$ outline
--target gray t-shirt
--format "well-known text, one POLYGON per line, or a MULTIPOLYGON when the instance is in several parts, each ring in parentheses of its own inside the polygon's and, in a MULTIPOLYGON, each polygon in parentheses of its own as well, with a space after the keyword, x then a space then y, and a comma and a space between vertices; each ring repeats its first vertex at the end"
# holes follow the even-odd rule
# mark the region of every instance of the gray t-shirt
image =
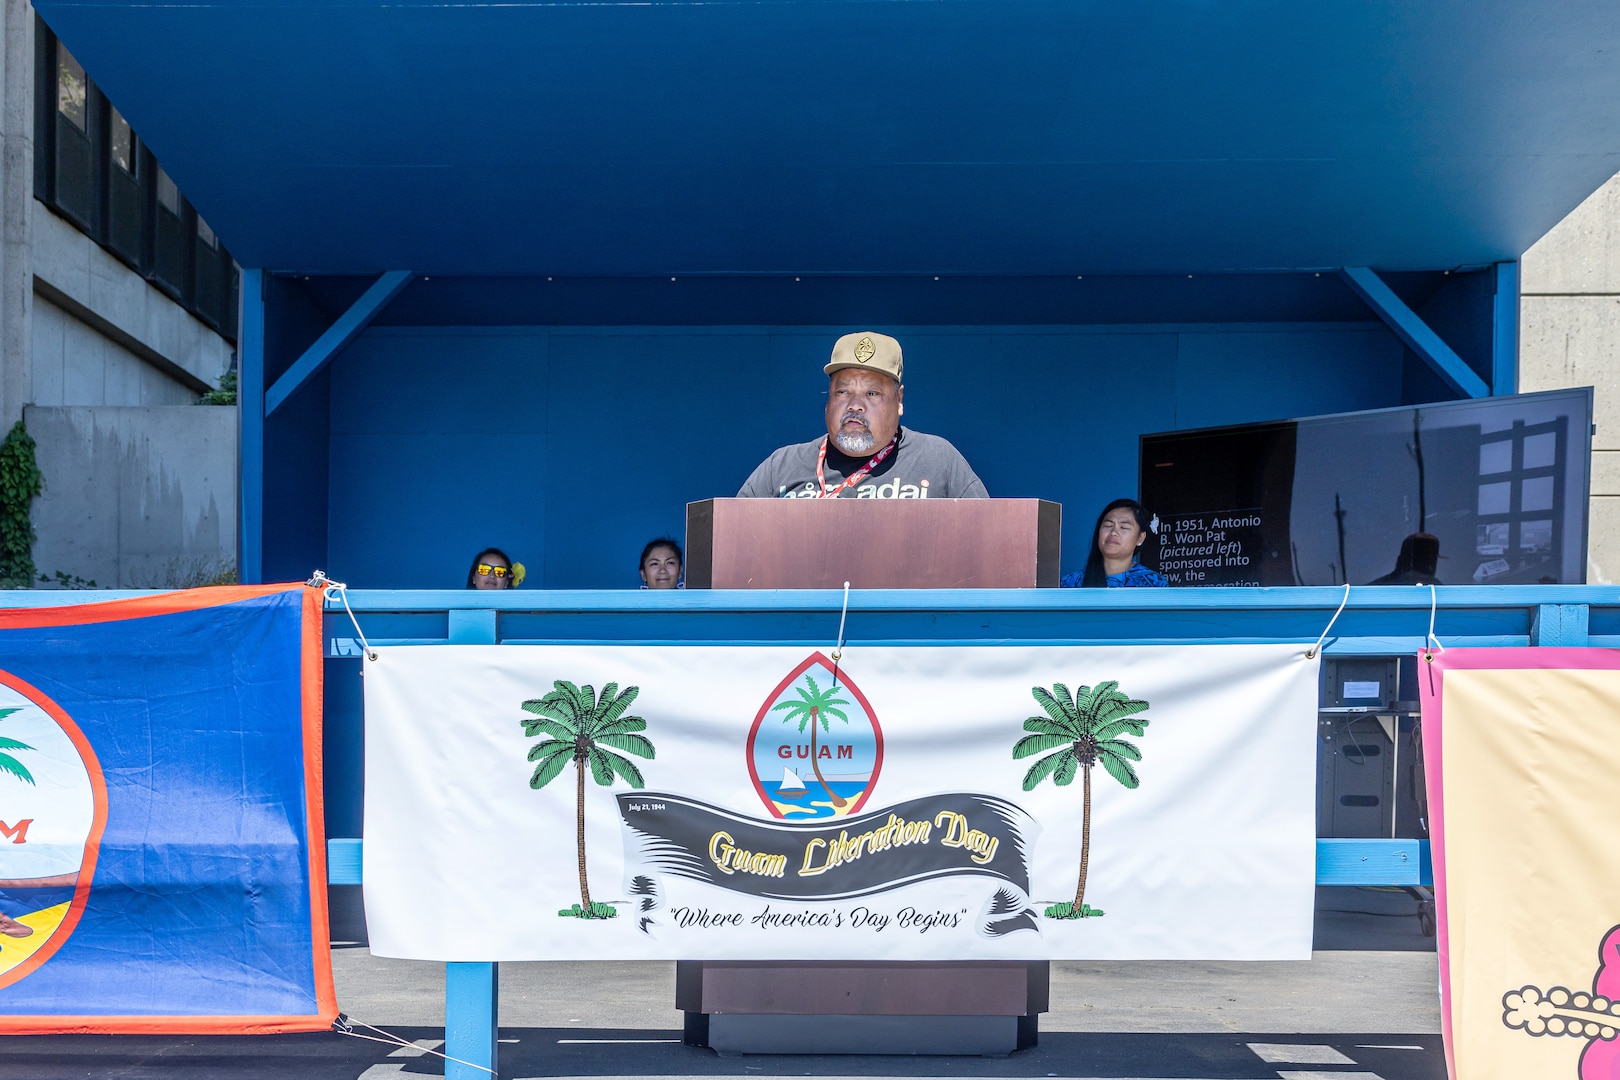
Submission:
MULTIPOLYGON (((859 485, 840 491, 839 498, 988 498, 985 487, 959 452, 945 439, 901 427, 900 440, 894 451, 859 485)), ((816 471, 821 438, 777 449, 754 470, 737 495, 744 498, 815 498, 820 492, 816 471)), ((868 458, 851 458, 829 444, 823 473, 830 489, 864 465, 868 458)))

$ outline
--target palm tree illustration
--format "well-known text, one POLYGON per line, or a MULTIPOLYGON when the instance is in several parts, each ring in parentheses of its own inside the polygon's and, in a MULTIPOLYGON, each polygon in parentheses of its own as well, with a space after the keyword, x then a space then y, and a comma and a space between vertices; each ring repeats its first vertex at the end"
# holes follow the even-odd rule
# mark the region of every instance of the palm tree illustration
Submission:
POLYGON ((612 916, 615 912, 609 905, 591 903, 588 886, 585 827, 586 772, 601 786, 610 786, 620 777, 637 790, 646 786, 644 777, 635 764, 614 749, 648 759, 655 758, 655 746, 640 733, 648 727, 644 718, 624 715, 639 693, 639 687, 629 685, 621 693, 616 683, 605 684, 599 696, 590 685, 581 687, 564 680, 555 680, 553 691, 540 698, 525 700, 520 707, 532 716, 521 720, 526 736, 547 736, 528 750, 527 759, 537 764, 529 786, 539 790, 561 774, 571 760, 576 768, 577 855, 581 905, 577 912, 559 912, 588 918, 612 916))
POLYGON ((836 696, 836 687, 831 686, 824 693, 811 675, 805 674, 805 681, 809 687, 795 687, 799 700, 787 700, 774 705, 771 712, 786 710, 787 715, 782 718, 785 724, 798 720, 798 730, 802 735, 808 723, 811 737, 810 752, 811 765, 817 779, 828 793, 836 807, 842 808, 849 801, 832 790, 819 768, 817 734, 817 725, 830 732, 829 716, 837 718, 847 725, 850 719, 838 706, 848 706, 850 702, 836 696))
POLYGON ((1142 737, 1149 721, 1136 715, 1149 709, 1148 701, 1131 699, 1119 691, 1117 681, 1106 681, 1093 688, 1083 686, 1071 697, 1068 687, 1058 682, 1049 689, 1034 686, 1031 693, 1046 715, 1027 718, 1023 725, 1028 734, 1014 746, 1012 756, 1019 759, 1045 753, 1025 773, 1022 790, 1030 791, 1049 776, 1058 787, 1070 785, 1078 772, 1083 778, 1082 839, 1078 886, 1069 918, 1099 913, 1083 904, 1088 870, 1093 768, 1099 762, 1110 775, 1128 789, 1136 789, 1140 782, 1132 763, 1143 759, 1139 748, 1119 737, 1126 734, 1142 737))
MULTIPOLYGON (((0 772, 9 774, 31 785, 37 785, 29 770, 14 756, 6 751, 19 750, 36 750, 31 745, 0 735, 0 772)), ((18 711, 19 707, 0 709, 0 720, 18 711)))

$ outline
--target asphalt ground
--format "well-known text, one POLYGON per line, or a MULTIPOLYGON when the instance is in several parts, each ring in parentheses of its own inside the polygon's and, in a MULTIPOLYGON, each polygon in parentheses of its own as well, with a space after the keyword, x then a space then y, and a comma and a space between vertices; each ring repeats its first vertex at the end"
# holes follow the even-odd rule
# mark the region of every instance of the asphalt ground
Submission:
MULTIPOLYGON (((1444 1080, 1433 941, 1421 932, 1414 899, 1396 890, 1320 889, 1314 951, 1310 962, 1053 962, 1050 1011, 1041 1018, 1039 1046, 1001 1058, 858 1056, 725 1056, 681 1045, 681 1014, 673 1008, 674 972, 670 963, 533 963, 501 965, 500 1075, 504 1078, 694 1076, 799 1077, 1011 1077, 1127 1080, 1444 1080)), ((360 944, 338 944, 332 949, 338 1001, 348 1016, 411 1044, 401 1047, 334 1033, 248 1037, 18 1036, 0 1038, 0 1079, 9 1080, 143 1080, 160 1078, 361 1080, 442 1075, 443 965, 378 959, 360 944)))

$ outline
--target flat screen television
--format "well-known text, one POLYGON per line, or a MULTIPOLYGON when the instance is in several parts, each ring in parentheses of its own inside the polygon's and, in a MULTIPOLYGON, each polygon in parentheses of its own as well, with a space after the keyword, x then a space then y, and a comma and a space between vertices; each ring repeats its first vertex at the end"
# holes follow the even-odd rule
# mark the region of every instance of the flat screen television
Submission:
POLYGON ((1585 578, 1592 405, 1591 387, 1141 436, 1139 498, 1152 515, 1153 530, 1141 559, 1180 586, 1583 583, 1585 578))

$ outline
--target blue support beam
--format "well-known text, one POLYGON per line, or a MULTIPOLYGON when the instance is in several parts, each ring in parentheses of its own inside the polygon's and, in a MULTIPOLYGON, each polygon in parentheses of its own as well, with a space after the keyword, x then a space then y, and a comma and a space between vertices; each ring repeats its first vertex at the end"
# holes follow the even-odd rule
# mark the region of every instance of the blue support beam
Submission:
POLYGON ((363 844, 360 838, 339 838, 327 839, 327 877, 329 885, 361 885, 363 878, 363 844))
POLYGON ((264 394, 263 415, 268 417, 301 386, 321 370, 368 326, 393 298, 408 285, 414 275, 408 271, 390 271, 381 275, 373 285, 310 346, 264 394))
POLYGON ((1589 606, 1582 604, 1543 604, 1538 606, 1533 619, 1530 638, 1533 645, 1546 647, 1569 646, 1586 646, 1590 643, 1589 626, 1589 606))
MULTIPOLYGON (((498 1069, 498 964, 490 962, 454 962, 446 964, 445 1019, 446 1080, 484 1080, 498 1069)), ((497 613, 490 609, 464 609, 448 611, 448 635, 451 644, 494 644, 497 638, 497 613)), ((332 838, 328 840, 328 883, 335 885, 362 884, 363 843, 357 838, 332 838)))
MULTIPOLYGON (((1316 841, 1316 885, 1433 885, 1433 876, 1430 840, 1402 838, 1392 839, 1371 838, 1340 839, 1320 838, 1316 841)), ((328 840, 329 885, 361 885, 362 841, 356 838, 333 838, 328 840)), ((482 982, 474 987, 481 1003, 483 995, 482 982)))
POLYGON ((263 568, 265 329, 264 270, 244 268, 241 273, 238 342, 239 457, 238 578, 244 584, 262 584, 263 568))
POLYGON ((1371 270, 1365 267, 1345 267, 1339 273, 1354 292, 1367 303, 1400 339, 1421 358, 1451 387, 1466 397, 1479 398, 1490 396, 1491 388, 1408 306, 1371 270))
POLYGON ((498 1032, 498 964, 471 961, 446 963, 445 1080, 487 1080, 497 1072, 498 1032))
POLYGON ((492 609, 475 608, 448 611, 448 641, 453 644, 497 644, 497 612, 492 609))
POLYGON ((1316 881, 1318 885, 1347 886, 1432 886, 1433 878, 1430 841, 1415 839, 1340 839, 1319 838, 1317 842, 1316 881))
MULTIPOLYGON (((448 1058, 445 1073, 447 1080, 485 1080, 498 1069, 498 964, 461 962, 446 964, 446 1054, 448 1058)), ((451 644, 495 644, 497 640, 497 612, 492 609, 475 608, 448 612, 448 635, 451 644)))
POLYGON ((1492 394, 1496 396, 1517 394, 1520 276, 1518 262, 1503 262, 1495 265, 1495 289, 1493 305, 1493 333, 1492 394))

